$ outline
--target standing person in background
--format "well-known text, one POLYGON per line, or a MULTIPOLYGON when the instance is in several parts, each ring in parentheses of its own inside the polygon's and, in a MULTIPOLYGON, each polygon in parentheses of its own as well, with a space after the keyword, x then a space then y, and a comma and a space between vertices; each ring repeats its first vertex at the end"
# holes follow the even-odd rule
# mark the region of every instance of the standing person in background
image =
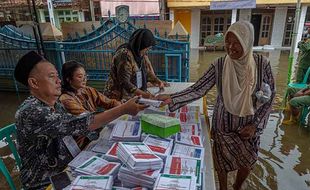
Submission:
MULTIPOLYGON (((98 108, 102 108, 106 110, 119 106, 122 103, 113 99, 108 98, 94 88, 87 86, 87 75, 84 68, 82 64, 75 61, 70 61, 63 64, 62 69, 63 86, 62 87, 62 94, 59 99, 69 113, 77 116, 83 113, 96 112, 98 108)), ((98 132, 91 132, 84 136, 85 135, 74 136, 75 140, 82 150, 91 140, 95 140, 98 136, 98 132)))
POLYGON ((236 180, 233 186, 234 190, 239 190, 246 179, 257 160, 260 141, 260 136, 267 124, 272 104, 275 94, 274 78, 273 78, 270 64, 267 58, 261 55, 253 54, 254 30, 253 25, 247 21, 238 21, 230 26, 225 36, 225 48, 227 52, 226 56, 220 58, 213 63, 202 77, 194 84, 190 87, 180 92, 168 95, 158 95, 156 99, 164 101, 168 105, 171 112, 206 95, 209 90, 215 85, 217 86, 217 99, 213 114, 212 123, 211 136, 213 140, 213 154, 215 166, 219 179, 221 190, 227 190, 227 173, 233 171, 238 170, 236 180))
POLYGON ((105 95, 111 98, 119 100, 123 99, 127 99, 136 95, 140 95, 144 98, 151 98, 154 96, 147 91, 147 83, 148 81, 154 84, 160 88, 164 88, 166 84, 156 77, 150 62, 147 56, 147 52, 155 45, 155 39, 151 31, 147 29, 137 29, 131 36, 128 43, 126 43, 118 47, 112 61, 111 69, 109 77, 107 82, 105 91, 105 95))

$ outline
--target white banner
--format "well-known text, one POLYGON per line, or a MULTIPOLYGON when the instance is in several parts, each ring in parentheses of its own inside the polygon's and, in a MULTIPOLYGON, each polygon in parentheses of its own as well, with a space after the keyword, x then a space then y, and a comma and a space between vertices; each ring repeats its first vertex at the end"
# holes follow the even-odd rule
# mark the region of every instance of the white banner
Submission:
POLYGON ((225 0, 217 1, 219 0, 214 0, 210 2, 210 10, 226 10, 239 9, 243 9, 256 8, 256 0, 225 0))

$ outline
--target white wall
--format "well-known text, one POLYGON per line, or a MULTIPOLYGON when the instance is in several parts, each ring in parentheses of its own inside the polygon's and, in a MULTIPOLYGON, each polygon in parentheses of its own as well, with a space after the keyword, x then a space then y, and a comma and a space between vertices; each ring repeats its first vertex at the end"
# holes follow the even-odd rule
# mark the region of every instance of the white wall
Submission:
POLYGON ((237 9, 233 9, 232 11, 231 24, 235 23, 237 19, 237 9))
POLYGON ((240 9, 239 14, 239 20, 245 20, 250 21, 251 19, 251 9, 240 9))
POLYGON ((300 20, 298 28, 298 30, 296 38, 296 42, 297 42, 295 46, 295 53, 296 53, 300 50, 297 47, 299 41, 301 40, 303 32, 304 25, 307 11, 307 7, 309 6, 305 5, 302 5, 301 10, 300 16, 300 20))
POLYGON ((271 45, 276 48, 278 47, 282 47, 283 37, 284 36, 286 20, 288 7, 276 7, 273 22, 272 32, 271 41, 271 45))
POLYGON ((191 10, 191 27, 190 44, 191 48, 197 48, 199 47, 200 31, 200 22, 201 12, 199 8, 196 8, 191 10))

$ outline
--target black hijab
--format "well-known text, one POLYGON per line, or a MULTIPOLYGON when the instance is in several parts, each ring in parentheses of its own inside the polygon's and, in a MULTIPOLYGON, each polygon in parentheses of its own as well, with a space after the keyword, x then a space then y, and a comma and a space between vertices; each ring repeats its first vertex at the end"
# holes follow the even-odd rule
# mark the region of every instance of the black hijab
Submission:
POLYGON ((131 51, 133 55, 135 60, 142 72, 142 90, 146 90, 147 88, 147 74, 145 65, 141 62, 143 58, 144 57, 140 56, 140 51, 144 49, 155 45, 155 39, 152 33, 149 29, 137 29, 137 30, 133 32, 129 39, 129 42, 121 45, 117 50, 123 48, 127 48, 131 51))

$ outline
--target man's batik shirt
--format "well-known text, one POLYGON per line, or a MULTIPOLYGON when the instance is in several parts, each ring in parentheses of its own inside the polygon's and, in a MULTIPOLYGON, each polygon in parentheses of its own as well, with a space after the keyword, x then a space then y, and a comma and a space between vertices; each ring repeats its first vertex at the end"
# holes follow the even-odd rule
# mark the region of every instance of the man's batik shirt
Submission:
POLYGON ((93 120, 93 114, 89 113, 81 116, 74 116, 66 112, 61 103, 57 102, 53 109, 45 103, 33 96, 29 96, 23 103, 15 114, 17 131, 17 148, 22 161, 21 174, 21 181, 25 189, 32 187, 43 187, 50 182, 48 177, 63 170, 72 159, 72 158, 63 141, 63 137, 74 134, 86 134, 90 131, 87 130, 88 126, 93 120))

